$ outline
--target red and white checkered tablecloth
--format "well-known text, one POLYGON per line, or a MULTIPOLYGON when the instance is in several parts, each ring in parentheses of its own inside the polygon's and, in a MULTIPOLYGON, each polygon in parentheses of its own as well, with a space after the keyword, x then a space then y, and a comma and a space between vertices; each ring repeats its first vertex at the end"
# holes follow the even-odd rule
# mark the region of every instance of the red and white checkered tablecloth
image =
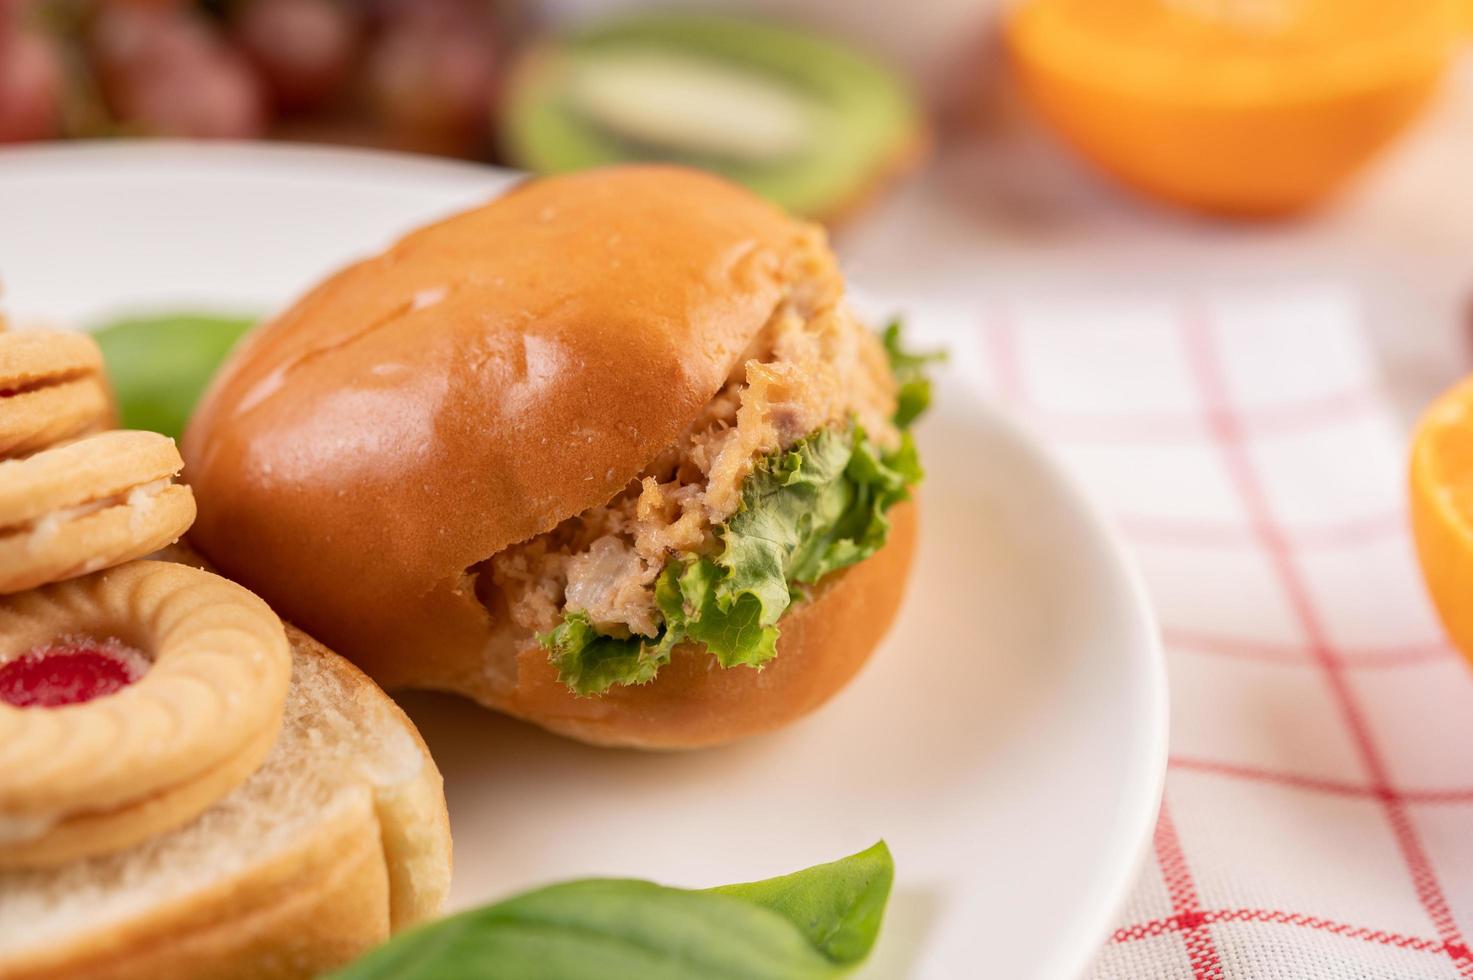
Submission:
POLYGON ((1126 298, 1010 303, 989 318, 986 354, 998 393, 1052 443, 1118 520, 1151 587, 1165 636, 1171 693, 1171 759, 1151 860, 1091 974, 1100 980, 1473 977, 1473 672, 1447 643, 1423 593, 1404 515, 1405 445, 1381 392, 1350 286, 1323 285, 1136 301, 1126 298))

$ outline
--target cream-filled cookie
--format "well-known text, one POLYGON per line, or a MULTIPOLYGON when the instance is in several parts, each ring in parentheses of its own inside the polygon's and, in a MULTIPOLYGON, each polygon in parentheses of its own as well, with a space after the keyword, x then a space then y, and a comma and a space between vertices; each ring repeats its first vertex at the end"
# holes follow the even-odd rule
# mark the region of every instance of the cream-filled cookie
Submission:
POLYGON ((183 465, 173 441, 155 432, 109 431, 18 459, 0 462, 0 593, 12 593, 105 568, 146 555, 177 540, 188 529, 196 513, 191 489, 172 481, 183 465))
POLYGON ((39 330, 31 331, 0 332, 0 458, 25 455, 62 441, 106 428, 113 420, 111 399, 104 376, 102 356, 95 341, 86 334, 39 330))

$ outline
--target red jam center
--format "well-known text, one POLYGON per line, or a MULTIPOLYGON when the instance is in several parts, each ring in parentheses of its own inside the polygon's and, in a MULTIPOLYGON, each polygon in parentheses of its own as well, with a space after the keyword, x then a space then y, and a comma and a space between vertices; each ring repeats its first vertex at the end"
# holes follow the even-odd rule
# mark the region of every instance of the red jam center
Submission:
POLYGON ((114 693, 136 680, 142 673, 143 656, 114 641, 68 640, 33 649, 18 657, 0 665, 0 701, 19 707, 57 707, 82 703, 114 693))

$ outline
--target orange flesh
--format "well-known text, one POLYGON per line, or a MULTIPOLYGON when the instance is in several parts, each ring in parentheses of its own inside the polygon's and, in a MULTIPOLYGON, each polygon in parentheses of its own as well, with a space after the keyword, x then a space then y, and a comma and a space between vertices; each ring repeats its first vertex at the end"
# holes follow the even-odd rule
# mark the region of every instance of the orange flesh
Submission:
POLYGON ((1417 551, 1427 588, 1452 641, 1467 655, 1473 659, 1473 381, 1466 381, 1437 400, 1418 424, 1413 447, 1410 478, 1411 517, 1417 551))
POLYGON ((1157 198, 1216 213, 1255 215, 1291 212, 1316 204, 1339 188, 1418 113, 1444 69, 1458 32, 1455 0, 1188 0, 1029 0, 1012 13, 1005 33, 1022 93, 1075 149, 1122 181, 1157 198))

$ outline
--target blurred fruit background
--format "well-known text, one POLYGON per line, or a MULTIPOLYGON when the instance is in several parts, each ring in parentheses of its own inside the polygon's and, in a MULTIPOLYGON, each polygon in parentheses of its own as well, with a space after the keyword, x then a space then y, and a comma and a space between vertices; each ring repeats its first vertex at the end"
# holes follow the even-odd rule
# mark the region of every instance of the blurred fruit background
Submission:
POLYGON ((495 5, 461 0, 248 0, 244 2, 187 2, 183 0, 2 0, 0 29, 0 140, 137 136, 243 139, 276 137, 370 144, 471 156, 483 153, 496 101, 505 41, 511 34, 514 14, 495 5))
POLYGON ((328 143, 435 154, 549 173, 629 159, 665 159, 715 170, 836 229, 847 262, 903 277, 974 283, 978 256, 999 276, 1142 281, 1161 274, 1207 282, 1252 274, 1349 276, 1366 282, 1370 317, 1395 385, 1405 364, 1419 390, 1473 362, 1473 195, 1460 193, 1473 169, 1473 0, 920 0, 904 5, 823 0, 0 0, 0 143, 150 137, 328 143), (1460 319, 1461 332, 1415 325, 1460 319))
POLYGON ((435 153, 553 172, 629 158, 672 159, 725 172, 799 212, 831 221, 848 217, 920 162, 933 144, 973 137, 1007 111, 1027 116, 1109 179, 1157 201, 1232 217, 1280 216, 1317 208, 1334 199, 1417 119, 1435 93, 1463 38, 1473 0, 1024 0, 924 0, 904 8, 833 0, 651 3, 612 0, 0 0, 0 142, 129 136, 316 141, 435 153))

